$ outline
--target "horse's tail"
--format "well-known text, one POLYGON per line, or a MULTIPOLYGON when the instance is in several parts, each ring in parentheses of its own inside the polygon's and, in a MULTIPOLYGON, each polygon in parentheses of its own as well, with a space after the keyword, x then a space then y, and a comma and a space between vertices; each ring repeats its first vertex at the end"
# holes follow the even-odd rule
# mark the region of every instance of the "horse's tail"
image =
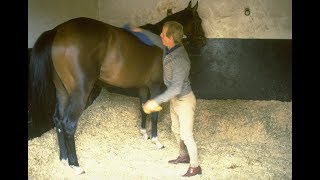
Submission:
POLYGON ((31 57, 29 65, 29 83, 31 94, 30 100, 31 98, 30 107, 30 111, 32 119, 32 126, 35 128, 46 128, 47 131, 52 127, 53 123, 52 119, 55 107, 55 87, 53 81, 53 66, 51 54, 51 49, 54 38, 56 33, 55 29, 42 33, 35 43, 31 53, 31 57))

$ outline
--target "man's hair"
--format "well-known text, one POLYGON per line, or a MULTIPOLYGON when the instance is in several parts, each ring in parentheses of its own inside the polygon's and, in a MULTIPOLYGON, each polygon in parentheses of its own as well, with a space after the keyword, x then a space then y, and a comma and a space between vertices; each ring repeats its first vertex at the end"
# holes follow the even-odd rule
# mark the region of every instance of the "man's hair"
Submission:
POLYGON ((167 37, 171 37, 172 36, 174 40, 175 44, 182 44, 183 32, 183 26, 179 23, 175 21, 168 21, 164 23, 163 27, 168 27, 167 33, 166 35, 167 37))

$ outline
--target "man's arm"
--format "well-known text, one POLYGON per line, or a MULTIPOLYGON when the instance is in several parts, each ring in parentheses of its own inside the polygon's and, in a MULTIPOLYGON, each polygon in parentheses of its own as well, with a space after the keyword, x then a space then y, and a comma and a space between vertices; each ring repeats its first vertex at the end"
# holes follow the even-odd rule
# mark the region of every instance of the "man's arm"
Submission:
POLYGON ((143 110, 148 114, 152 112, 160 111, 162 108, 158 106, 163 103, 168 101, 180 93, 182 88, 185 77, 187 76, 190 68, 191 67, 184 63, 175 63, 175 64, 172 70, 173 70, 173 78, 170 85, 169 86, 166 90, 166 91, 161 94, 157 96, 153 99, 148 100, 143 106, 143 110))
POLYGON ((145 34, 156 46, 160 47, 163 51, 165 50, 165 46, 163 44, 160 36, 153 33, 147 30, 143 29, 142 29, 141 33, 145 34))
POLYGON ((140 32, 147 36, 155 45, 159 47, 164 51, 165 51, 165 47, 162 43, 162 41, 159 35, 157 35, 147 30, 141 28, 135 27, 136 28, 131 28, 132 31, 136 32, 140 32))
POLYGON ((160 104, 168 101, 180 93, 181 93, 182 88, 185 78, 188 76, 190 67, 189 68, 188 64, 184 63, 184 60, 180 59, 178 59, 182 57, 178 57, 178 58, 171 62, 173 63, 172 70, 173 75, 170 83, 171 83, 163 93, 155 97, 154 99, 156 102, 156 103, 160 104))
MULTIPOLYGON (((176 75, 178 76, 174 76, 173 81, 173 83, 161 94, 154 98, 154 101, 158 103, 159 104, 161 104, 168 101, 180 93, 182 88, 183 82, 183 80, 180 75, 176 75)), ((182 74, 183 71, 178 72, 182 74)), ((177 73, 177 71, 174 72, 177 73)))

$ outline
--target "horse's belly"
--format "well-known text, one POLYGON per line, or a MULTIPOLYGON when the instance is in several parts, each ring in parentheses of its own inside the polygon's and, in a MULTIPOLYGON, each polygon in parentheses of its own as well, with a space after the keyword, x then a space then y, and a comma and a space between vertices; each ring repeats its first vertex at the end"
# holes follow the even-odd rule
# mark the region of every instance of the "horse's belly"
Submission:
POLYGON ((162 53, 160 49, 149 47, 147 47, 140 42, 135 42, 137 43, 133 46, 126 47, 129 45, 122 42, 117 42, 120 44, 114 43, 113 47, 109 47, 108 51, 103 59, 101 63, 99 79, 104 82, 111 85, 124 88, 128 88, 141 87, 146 85, 151 80, 153 68, 155 65, 158 68, 162 68, 157 64, 161 64, 161 60, 159 56, 162 53), (123 47, 121 48, 114 48, 116 47, 123 47))
POLYGON ((102 66, 100 70, 100 74, 99 79, 100 80, 110 85, 117 86, 115 87, 127 88, 140 87, 146 84, 145 79, 145 75, 144 74, 140 72, 136 72, 134 73, 133 69, 125 71, 122 71, 118 68, 106 67, 102 66))

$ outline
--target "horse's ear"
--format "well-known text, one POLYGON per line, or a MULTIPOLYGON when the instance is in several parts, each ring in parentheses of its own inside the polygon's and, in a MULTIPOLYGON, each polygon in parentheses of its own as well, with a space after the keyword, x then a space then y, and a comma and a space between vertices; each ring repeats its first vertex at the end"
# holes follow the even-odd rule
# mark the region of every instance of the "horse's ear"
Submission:
POLYGON ((187 8, 190 9, 192 9, 191 4, 191 0, 190 1, 187 8))
MULTIPOLYGON (((198 0, 197 2, 193 8, 192 9, 193 11, 197 11, 198 5, 198 0)), ((190 2, 189 5, 191 2, 190 0, 190 2)))

